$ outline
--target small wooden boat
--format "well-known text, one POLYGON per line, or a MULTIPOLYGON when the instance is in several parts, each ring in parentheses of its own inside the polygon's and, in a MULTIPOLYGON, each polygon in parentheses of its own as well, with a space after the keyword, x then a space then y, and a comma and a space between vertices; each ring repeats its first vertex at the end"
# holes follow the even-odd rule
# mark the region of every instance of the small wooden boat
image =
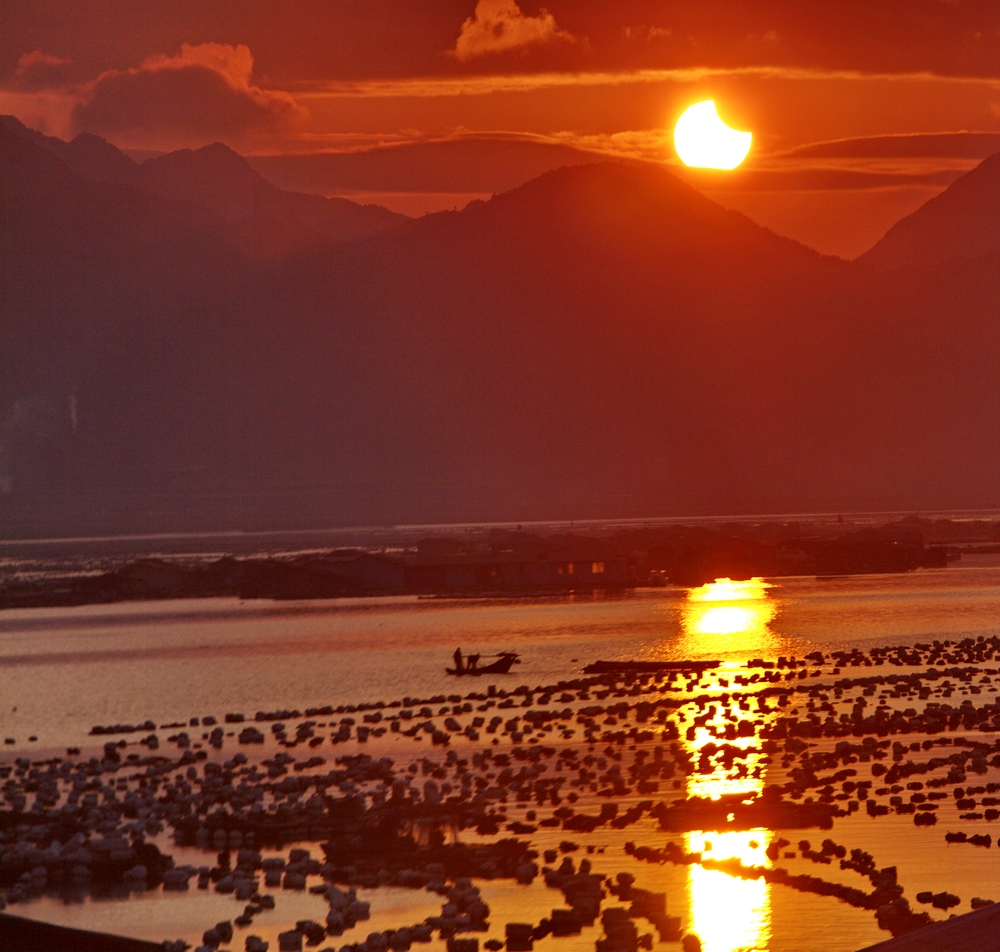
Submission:
POLYGON ((498 674, 507 674, 513 665, 521 662, 516 652, 510 651, 499 653, 498 660, 488 665, 478 666, 470 669, 464 666, 460 669, 446 668, 446 672, 451 675, 464 676, 474 676, 498 674))

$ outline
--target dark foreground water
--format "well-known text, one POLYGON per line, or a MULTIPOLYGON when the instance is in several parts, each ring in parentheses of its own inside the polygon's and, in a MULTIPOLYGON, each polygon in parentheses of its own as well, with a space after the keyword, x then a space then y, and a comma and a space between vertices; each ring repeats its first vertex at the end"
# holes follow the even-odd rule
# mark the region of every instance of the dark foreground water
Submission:
MULTIPOLYGON (((693 590, 643 590, 630 595, 518 600, 420 600, 412 598, 281 603, 219 599, 17 611, 0 614, 0 734, 16 742, 0 748, 0 767, 25 754, 39 761, 78 745, 86 758, 106 739, 87 736, 95 724, 186 721, 189 717, 300 708, 448 694, 457 684, 443 672, 455 646, 485 654, 513 647, 524 662, 497 686, 539 685, 579 676, 583 664, 599 659, 724 659, 723 676, 732 677, 751 658, 803 657, 811 651, 990 637, 1000 634, 1000 560, 984 557, 942 570, 837 580, 793 579, 718 584, 693 590)), ((669 838, 650 820, 620 832, 604 827, 585 838, 597 870, 611 874, 631 869, 641 887, 667 893, 669 911, 701 936, 706 951, 845 952, 885 939, 871 913, 822 897, 694 866, 639 864, 623 854, 625 839, 660 847, 669 838)), ((966 912, 973 895, 1000 899, 1000 863, 993 849, 944 845, 944 832, 958 816, 949 800, 934 828, 915 828, 911 814, 870 819, 863 811, 837 821, 832 833, 786 831, 792 853, 803 836, 817 844, 824 837, 874 853, 879 866, 896 865, 912 906, 917 892, 950 890, 963 901, 953 912, 966 912)), ((208 892, 166 893, 157 888, 128 898, 72 901, 45 894, 11 908, 21 915, 152 939, 184 937, 198 946, 203 929, 240 913, 230 897, 208 892)), ((373 919, 322 946, 332 948, 440 913, 440 898, 422 891, 391 887, 367 891, 373 919)), ((493 912, 491 937, 502 936, 505 921, 537 921, 564 902, 539 879, 525 887, 506 880, 478 883, 493 912)), ((709 858, 739 857, 746 864, 769 865, 765 850, 781 830, 675 835, 674 841, 709 858)), ((277 933, 299 919, 326 917, 323 897, 282 889, 273 912, 260 915, 250 931, 276 944, 277 933)), ((425 743, 391 734, 338 746, 336 755, 362 750, 374 757, 445 756, 425 743)), ((756 777, 696 776, 677 794, 712 796, 734 790, 753 794, 778 774, 763 766, 756 777)), ((836 866, 817 866, 798 855, 779 861, 786 869, 860 887, 857 875, 836 866)), ((538 952, 592 950, 601 925, 573 937, 540 939, 538 952)), ((159 841, 178 863, 210 864, 212 853, 173 845, 166 834, 159 841)), ((566 834, 545 828, 530 836, 536 849, 556 847, 566 834)), ((483 745, 458 737, 451 746, 466 756, 483 745)), ((581 744, 552 734, 544 743, 581 744)), ((244 947, 239 930, 230 948, 244 947)), ((994 769, 976 783, 998 779, 994 769)), ((836 680, 828 666, 820 681, 836 680)), ((238 748, 228 739, 224 757, 238 748)), ((420 947, 441 950, 443 941, 420 947)))

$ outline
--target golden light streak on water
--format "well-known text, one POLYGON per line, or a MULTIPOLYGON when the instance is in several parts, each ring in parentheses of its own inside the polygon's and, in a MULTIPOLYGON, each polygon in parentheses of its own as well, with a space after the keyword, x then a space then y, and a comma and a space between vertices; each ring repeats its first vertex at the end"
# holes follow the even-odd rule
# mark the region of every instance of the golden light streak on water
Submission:
MULTIPOLYGON (((681 625, 687 653, 723 655, 731 651, 757 652, 765 656, 775 653, 779 640, 769 627, 779 608, 768 593, 769 585, 761 579, 743 581, 720 579, 689 591, 682 609, 681 625)), ((688 867, 687 897, 689 929, 700 937, 704 952, 751 952, 768 949, 771 927, 770 886, 765 881, 741 879, 693 864, 688 867)), ((685 833, 685 850, 700 853, 707 859, 738 859, 745 865, 770 866, 765 850, 772 836, 769 830, 685 833)), ((763 754, 751 752, 746 758, 734 760, 734 769, 728 773, 717 763, 710 773, 695 772, 687 780, 687 796, 712 797, 745 793, 750 799, 765 788, 763 754)), ((745 750, 759 748, 759 737, 720 738, 732 718, 760 717, 757 712, 741 711, 733 701, 728 707, 717 700, 714 713, 683 740, 697 764, 706 744, 725 744, 745 750)))
MULTIPOLYGON (((693 865, 689 868, 688 895, 690 929, 700 937, 704 952, 748 952, 767 949, 771 931, 770 885, 763 880, 747 880, 735 878, 723 872, 693 865)), ((702 851, 705 858, 722 859, 737 857, 746 865, 770 865, 764 852, 769 838, 769 831, 734 831, 721 833, 695 833, 685 835, 687 851, 702 851), (712 847, 705 851, 706 840, 712 847)))
POLYGON ((770 585, 759 578, 743 581, 735 581, 725 578, 690 590, 682 607, 681 618, 682 634, 690 651, 719 653, 760 650, 766 652, 777 645, 778 640, 769 627, 778 612, 778 605, 769 595, 770 585))
POLYGON ((701 602, 739 601, 753 600, 765 598, 771 585, 760 578, 754 578, 747 580, 734 580, 727 578, 719 578, 714 581, 688 590, 688 601, 701 602))

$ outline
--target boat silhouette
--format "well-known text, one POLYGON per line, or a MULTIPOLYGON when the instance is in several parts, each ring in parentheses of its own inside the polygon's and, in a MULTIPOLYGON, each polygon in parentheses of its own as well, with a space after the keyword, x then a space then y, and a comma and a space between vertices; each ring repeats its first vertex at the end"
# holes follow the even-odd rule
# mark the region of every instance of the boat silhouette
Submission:
POLYGON ((470 668, 463 666, 456 668, 446 668, 446 672, 451 675, 464 676, 475 676, 491 674, 508 674, 513 665, 521 661, 515 651, 505 651, 498 654, 498 660, 488 665, 470 668))

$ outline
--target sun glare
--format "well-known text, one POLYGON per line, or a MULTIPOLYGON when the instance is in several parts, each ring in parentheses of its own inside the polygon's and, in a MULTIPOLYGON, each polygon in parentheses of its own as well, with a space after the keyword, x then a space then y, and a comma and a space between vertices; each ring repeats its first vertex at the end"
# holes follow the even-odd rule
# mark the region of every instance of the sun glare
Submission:
POLYGON ((707 100, 688 107, 677 121, 674 131, 675 148, 683 163, 690 167, 733 170, 745 160, 751 146, 752 133, 733 129, 726 125, 718 115, 714 100, 707 100))
POLYGON ((718 578, 714 581, 690 590, 688 598, 692 601, 716 602, 733 601, 762 600, 767 598, 767 592, 771 585, 759 578, 735 581, 729 578, 718 578))
POLYGON ((770 585, 759 578, 737 581, 721 577, 713 582, 689 590, 681 609, 682 650, 695 654, 719 656, 719 652, 745 651, 768 654, 776 653, 778 640, 770 626, 779 611, 779 605, 769 594, 770 585))

